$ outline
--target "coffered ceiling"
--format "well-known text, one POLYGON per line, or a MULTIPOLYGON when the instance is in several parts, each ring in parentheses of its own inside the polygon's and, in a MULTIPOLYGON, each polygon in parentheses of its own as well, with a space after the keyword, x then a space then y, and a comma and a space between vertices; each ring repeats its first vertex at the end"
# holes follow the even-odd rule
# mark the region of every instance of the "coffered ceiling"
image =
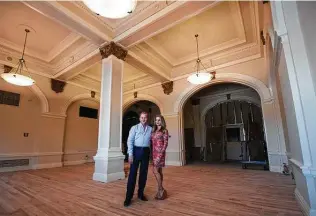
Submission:
POLYGON ((262 2, 240 2, 230 1, 226 2, 212 1, 139 1, 134 12, 124 19, 106 19, 95 14, 79 1, 27 1, 23 2, 0 2, 0 63, 14 67, 20 56, 24 40, 24 28, 30 28, 31 32, 28 39, 26 53, 26 59, 30 72, 51 78, 60 79, 79 86, 96 91, 100 91, 101 69, 101 57, 98 48, 112 40, 128 49, 124 70, 124 91, 127 92, 147 85, 179 79, 194 71, 196 52, 195 34, 199 34, 200 54, 205 65, 211 69, 215 69, 261 57, 262 49, 260 38, 262 11, 262 2))

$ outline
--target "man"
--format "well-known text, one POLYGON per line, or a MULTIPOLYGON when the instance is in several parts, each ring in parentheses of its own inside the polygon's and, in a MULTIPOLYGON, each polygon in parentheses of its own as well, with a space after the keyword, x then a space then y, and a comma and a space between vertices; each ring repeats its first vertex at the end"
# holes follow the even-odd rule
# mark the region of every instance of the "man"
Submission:
POLYGON ((144 195, 144 191, 147 179, 150 151, 150 145, 152 128, 147 124, 148 115, 145 111, 140 114, 140 123, 133 126, 130 130, 129 136, 127 142, 130 167, 129 178, 128 178, 126 198, 124 202, 124 206, 126 207, 130 205, 133 196, 136 183, 137 172, 140 165, 140 172, 138 184, 138 198, 143 201, 148 201, 144 195))

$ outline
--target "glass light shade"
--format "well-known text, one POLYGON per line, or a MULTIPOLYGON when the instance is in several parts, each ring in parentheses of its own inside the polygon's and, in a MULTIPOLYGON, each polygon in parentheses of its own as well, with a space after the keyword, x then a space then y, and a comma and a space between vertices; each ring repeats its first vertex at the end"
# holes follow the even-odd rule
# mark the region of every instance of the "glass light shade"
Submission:
POLYGON ((83 0, 83 2, 89 9, 98 14, 104 17, 115 19, 120 18, 122 18, 130 14, 127 12, 129 12, 134 10, 136 6, 137 0, 83 0))
POLYGON ((35 82, 34 80, 29 77, 20 74, 8 73, 2 73, 1 76, 6 82, 16 85, 21 86, 30 86, 34 84, 35 82))
POLYGON ((198 85, 199 84, 203 84, 209 82, 212 78, 213 75, 209 73, 205 72, 201 72, 199 73, 195 73, 189 76, 187 79, 190 83, 198 85))

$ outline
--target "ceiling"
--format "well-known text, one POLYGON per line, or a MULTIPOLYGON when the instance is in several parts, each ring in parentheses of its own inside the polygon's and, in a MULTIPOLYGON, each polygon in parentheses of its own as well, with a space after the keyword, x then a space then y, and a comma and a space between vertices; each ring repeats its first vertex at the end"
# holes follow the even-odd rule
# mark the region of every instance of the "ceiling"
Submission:
POLYGON ((111 41, 118 43, 129 51, 124 65, 124 91, 128 92, 149 85, 180 79, 193 72, 196 58, 196 44, 194 35, 199 33, 199 48, 203 63, 210 69, 218 69, 262 56, 262 45, 260 39, 260 32, 263 27, 261 23, 263 7, 262 2, 241 2, 229 1, 225 2, 211 1, 139 1, 134 12, 124 19, 106 19, 91 12, 82 2, 74 1, 45 1, 41 2, 33 1, 23 2, 0 2, 0 25, 2 29, 0 33, 0 64, 15 66, 19 58, 23 47, 25 26, 31 29, 27 42, 26 55, 29 71, 50 78, 60 79, 81 87, 99 92, 101 80, 101 57, 98 48, 111 41))

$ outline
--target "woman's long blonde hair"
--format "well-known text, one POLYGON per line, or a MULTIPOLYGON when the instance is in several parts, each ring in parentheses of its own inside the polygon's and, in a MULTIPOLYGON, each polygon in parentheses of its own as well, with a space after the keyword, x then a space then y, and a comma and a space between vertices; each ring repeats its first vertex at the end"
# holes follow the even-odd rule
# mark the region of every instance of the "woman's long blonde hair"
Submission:
POLYGON ((154 121, 154 123, 153 130, 151 131, 156 132, 158 129, 158 127, 155 122, 156 122, 156 118, 158 118, 158 116, 161 120, 161 131, 165 132, 167 128, 166 127, 166 123, 164 117, 161 115, 159 114, 155 116, 154 121))

